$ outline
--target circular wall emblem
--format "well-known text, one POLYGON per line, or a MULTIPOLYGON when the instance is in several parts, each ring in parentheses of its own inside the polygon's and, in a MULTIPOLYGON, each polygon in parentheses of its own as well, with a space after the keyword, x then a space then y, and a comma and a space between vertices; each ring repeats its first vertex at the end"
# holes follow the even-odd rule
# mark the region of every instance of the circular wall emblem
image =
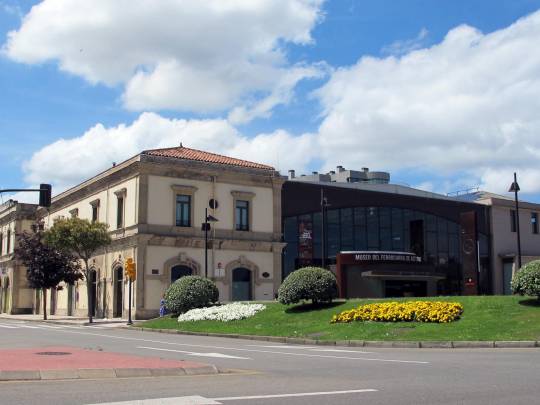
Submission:
POLYGON ((468 238, 464 240, 463 245, 463 250, 465 254, 472 254, 474 251, 475 247, 475 243, 472 238, 468 238))
POLYGON ((213 209, 217 209, 219 204, 218 205, 218 201, 215 199, 210 199, 209 202, 209 207, 213 209))

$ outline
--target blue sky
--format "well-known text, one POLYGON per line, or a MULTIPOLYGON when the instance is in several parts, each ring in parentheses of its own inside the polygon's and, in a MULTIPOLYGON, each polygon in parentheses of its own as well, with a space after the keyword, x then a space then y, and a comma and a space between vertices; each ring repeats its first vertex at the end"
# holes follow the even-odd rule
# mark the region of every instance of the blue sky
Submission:
POLYGON ((540 0, 487 1, 295 0, 305 9, 271 6, 264 0, 252 7, 232 6, 228 10, 205 9, 192 0, 179 7, 168 0, 164 11, 133 7, 133 19, 126 18, 121 8, 110 7, 102 0, 91 2, 95 9, 116 23, 110 26, 77 8, 78 1, 46 0, 31 11, 40 2, 0 0, 0 34, 3 51, 0 55, 0 187, 25 187, 41 181, 53 183, 58 191, 146 148, 168 146, 182 141, 185 145, 273 164, 284 173, 291 167, 298 171, 327 170, 338 164, 391 171, 394 181, 443 193, 478 185, 502 193, 517 169, 527 200, 540 202, 540 146, 537 116, 540 62, 534 55, 538 41, 540 0), (178 45, 164 45, 167 38, 178 38, 178 45), (228 25, 235 18, 241 23, 228 25))

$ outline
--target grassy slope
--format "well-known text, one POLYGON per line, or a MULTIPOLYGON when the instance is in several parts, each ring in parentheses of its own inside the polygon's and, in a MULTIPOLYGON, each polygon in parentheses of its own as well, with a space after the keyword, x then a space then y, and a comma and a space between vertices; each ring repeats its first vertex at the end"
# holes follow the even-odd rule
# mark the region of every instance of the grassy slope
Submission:
POLYGON ((375 300, 354 300, 336 303, 334 307, 303 311, 303 307, 287 306, 276 303, 267 304, 267 309, 248 319, 226 323, 217 321, 177 322, 176 318, 168 317, 147 321, 139 325, 147 328, 176 329, 192 331, 274 336, 301 337, 330 340, 507 340, 540 340, 540 305, 533 299, 515 296, 486 296, 484 297, 439 297, 435 300, 461 302, 464 306, 464 314, 460 320, 447 324, 360 322, 345 324, 329 324, 331 316, 343 310, 352 308, 362 303, 373 302, 375 300))

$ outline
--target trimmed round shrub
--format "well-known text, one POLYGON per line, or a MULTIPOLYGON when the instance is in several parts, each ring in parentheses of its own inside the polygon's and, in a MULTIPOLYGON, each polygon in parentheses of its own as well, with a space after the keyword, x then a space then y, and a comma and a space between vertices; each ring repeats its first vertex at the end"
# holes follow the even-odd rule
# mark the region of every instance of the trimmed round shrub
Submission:
POLYGON ((532 296, 536 296, 540 301, 540 259, 529 263, 522 267, 513 277, 511 283, 512 291, 516 294, 532 296))
POLYGON ((278 301, 283 304, 292 304, 297 303, 303 300, 311 300, 314 305, 321 303, 329 303, 338 296, 338 291, 336 278, 333 273, 323 268, 315 267, 304 267, 289 274, 283 282, 278 291, 278 301))
POLYGON ((214 282, 206 278, 198 276, 184 276, 174 282, 169 287, 165 293, 165 304, 168 312, 175 314, 179 314, 195 308, 201 308, 212 304, 218 301, 219 297, 219 292, 214 282))

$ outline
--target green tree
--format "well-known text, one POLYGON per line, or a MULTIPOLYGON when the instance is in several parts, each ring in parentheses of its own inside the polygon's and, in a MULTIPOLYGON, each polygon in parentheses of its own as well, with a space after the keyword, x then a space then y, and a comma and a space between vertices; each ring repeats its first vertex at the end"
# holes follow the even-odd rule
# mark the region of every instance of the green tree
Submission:
POLYGON ((42 289, 43 295, 43 319, 47 320, 47 289, 58 289, 58 285, 62 282, 72 285, 78 280, 82 279, 81 269, 79 260, 71 253, 62 251, 45 243, 43 232, 36 227, 36 232, 24 232, 17 236, 18 246, 15 252, 15 258, 23 263, 27 270, 26 275, 30 287, 36 289, 42 289))
POLYGON ((75 217, 67 219, 62 218, 55 221, 53 226, 45 232, 45 238, 47 242, 58 249, 70 252, 84 262, 83 273, 86 280, 88 305, 88 314, 89 322, 92 323, 92 312, 91 279, 90 275, 91 269, 89 262, 99 249, 103 248, 111 243, 111 238, 107 231, 108 225, 98 222, 91 222, 85 219, 75 217))

